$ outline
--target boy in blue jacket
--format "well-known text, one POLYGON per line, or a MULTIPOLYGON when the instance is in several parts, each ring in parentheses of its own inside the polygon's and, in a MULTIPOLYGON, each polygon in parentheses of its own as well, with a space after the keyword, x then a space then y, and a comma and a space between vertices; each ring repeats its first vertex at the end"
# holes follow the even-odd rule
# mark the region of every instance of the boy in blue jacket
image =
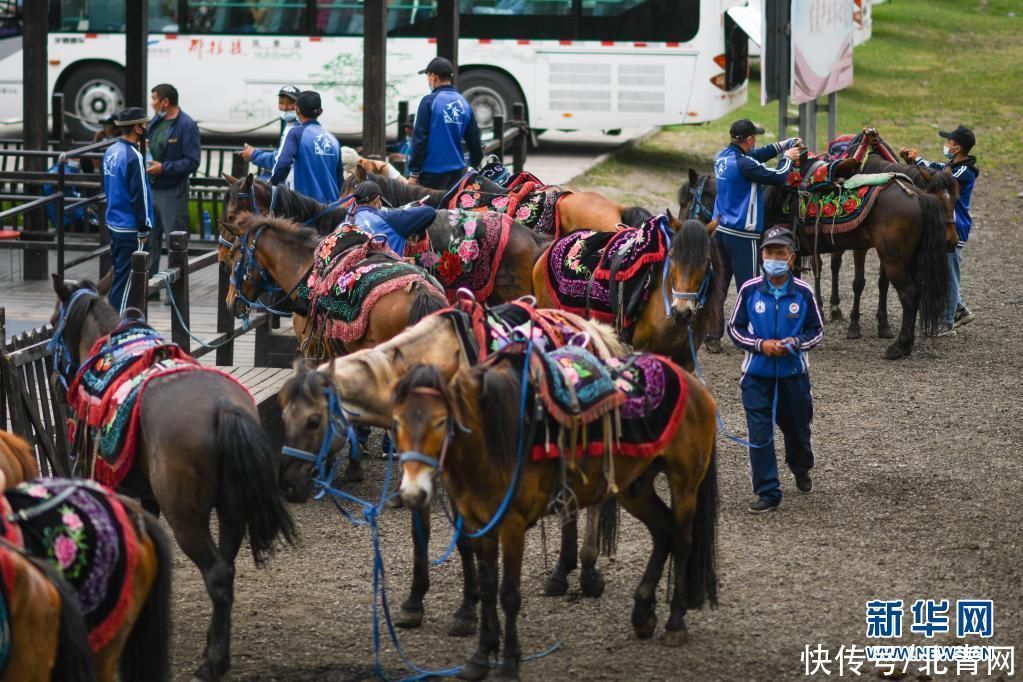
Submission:
POLYGON ((748 506, 751 513, 771 512, 777 508, 782 498, 774 446, 774 422, 780 427, 784 436, 786 463, 794 475, 797 489, 805 494, 812 491, 810 471, 814 464, 811 440, 813 409, 807 352, 823 340, 823 325, 812 287, 793 276, 791 270, 795 257, 795 242, 790 231, 774 226, 766 232, 761 247, 764 275, 749 280, 740 290, 728 326, 728 332, 734 343, 745 352, 741 382, 742 399, 747 418, 753 490, 757 498, 748 506))

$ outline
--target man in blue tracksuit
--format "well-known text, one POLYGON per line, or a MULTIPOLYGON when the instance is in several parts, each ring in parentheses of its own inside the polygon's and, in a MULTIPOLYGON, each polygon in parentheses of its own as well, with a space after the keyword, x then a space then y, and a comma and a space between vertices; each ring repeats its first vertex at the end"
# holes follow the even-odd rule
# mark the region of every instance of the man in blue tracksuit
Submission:
POLYGON ((962 256, 972 228, 972 218, 970 214, 970 203, 975 182, 980 173, 975 157, 970 154, 976 142, 973 131, 961 125, 951 132, 940 131, 939 135, 947 141, 943 152, 950 163, 930 162, 920 156, 916 149, 902 149, 901 154, 912 163, 942 172, 948 165, 959 186, 959 195, 954 211, 958 240, 957 248, 949 254, 950 286, 949 298, 942 324, 936 332, 936 336, 955 336, 955 328, 969 323, 976 318, 962 300, 960 286, 960 271, 962 256))
POLYGON ((148 154, 152 159, 146 168, 152 188, 155 221, 153 233, 149 241, 150 259, 150 275, 154 276, 159 270, 159 262, 161 250, 173 231, 187 231, 189 226, 189 176, 199 167, 201 150, 200 135, 197 125, 178 105, 178 90, 170 84, 160 84, 151 89, 151 104, 156 114, 149 125, 146 134, 148 154))
POLYGON ((431 92, 421 100, 416 115, 409 166, 409 183, 435 189, 449 189, 461 178, 467 168, 461 144, 464 139, 468 148, 470 165, 477 168, 482 161, 483 156, 479 130, 472 108, 452 84, 454 68, 450 60, 436 56, 420 74, 426 74, 431 92))
POLYGON ((348 218, 350 222, 375 234, 384 235, 390 248, 400 256, 404 254, 406 240, 411 236, 425 230, 436 218, 436 210, 428 206, 417 206, 401 209, 383 209, 380 188, 374 181, 364 181, 357 186, 355 192, 355 208, 348 218))
MULTIPOLYGON (((255 149, 246 143, 243 149, 238 153, 241 158, 266 171, 259 178, 265 181, 269 179, 269 173, 274 166, 283 147, 288 133, 291 129, 299 124, 296 109, 296 101, 301 92, 295 85, 285 85, 278 91, 278 106, 281 122, 281 131, 278 146, 274 149, 255 149)), ((285 185, 291 188, 290 175, 285 181, 285 185)))
POLYGON ((120 312, 124 310, 128 299, 131 269, 131 254, 138 249, 142 251, 154 223, 153 202, 144 160, 138 146, 140 140, 144 137, 148 120, 143 109, 133 106, 118 113, 115 122, 121 134, 117 142, 108 148, 103 159, 104 190, 107 202, 106 224, 110 234, 110 247, 114 276, 109 298, 111 305, 120 312))
POLYGON ((339 198, 339 188, 343 182, 343 170, 340 153, 341 145, 335 136, 321 127, 317 119, 322 113, 320 94, 313 91, 304 91, 297 97, 296 106, 300 125, 289 130, 271 173, 270 183, 275 186, 283 184, 293 170, 294 191, 325 204, 334 204, 339 198))
POLYGON ((748 506, 751 513, 769 512, 777 508, 782 498, 774 446, 774 423, 780 427, 784 436, 786 463, 794 475, 797 489, 805 494, 812 491, 812 480, 809 473, 814 464, 811 436, 813 409, 807 352, 823 340, 823 325, 812 287, 791 275, 791 268, 795 258, 795 243, 791 232, 781 227, 772 227, 765 234, 762 247, 763 276, 750 279, 741 288, 728 325, 728 332, 734 343, 745 351, 740 386, 747 420, 753 491, 757 498, 748 506))
MULTIPOLYGON (((791 138, 771 145, 756 147, 757 136, 764 134, 764 129, 748 119, 739 119, 730 126, 731 143, 716 156, 714 166, 717 190, 713 214, 719 221, 714 237, 722 257, 722 270, 714 283, 726 294, 730 280, 734 277, 737 292, 749 280, 757 275, 759 267, 758 245, 764 226, 763 189, 765 185, 783 185, 799 155, 800 138, 791 138), (784 157, 775 168, 769 168, 763 163, 784 152, 784 157)), ((723 323, 707 335, 706 346, 711 353, 721 352, 720 339, 723 333, 723 323)), ((726 296, 721 295, 722 306, 726 296)))

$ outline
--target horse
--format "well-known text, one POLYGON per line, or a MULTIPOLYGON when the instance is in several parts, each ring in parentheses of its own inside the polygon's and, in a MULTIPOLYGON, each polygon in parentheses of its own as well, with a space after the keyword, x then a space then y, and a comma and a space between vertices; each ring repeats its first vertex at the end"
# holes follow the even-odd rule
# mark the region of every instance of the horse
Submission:
MULTIPOLYGON (((417 363, 429 363, 450 378, 461 368, 469 367, 487 348, 472 348, 475 335, 466 336, 463 317, 456 315, 433 314, 381 345, 333 359, 311 372, 303 362, 295 363, 296 374, 283 385, 279 394, 285 427, 285 442, 294 450, 312 453, 328 451, 336 457, 343 444, 340 439, 326 445, 335 416, 329 397, 334 391, 342 414, 359 424, 388 428, 393 424, 391 394, 396 383, 417 363)), ((584 596, 600 597, 604 581, 595 566, 598 554, 597 533, 600 514, 591 509, 587 513, 586 533, 581 554, 577 549, 577 530, 574 520, 563 528, 560 557, 553 573, 545 580, 545 594, 558 597, 568 591, 567 575, 582 563, 581 581, 584 596)), ((419 532, 412 532, 415 557, 410 595, 401 606, 396 623, 403 627, 417 627, 423 620, 423 599, 429 587, 427 550, 430 533, 429 514, 414 511, 419 532)), ((475 628, 475 605, 478 598, 474 566, 465 542, 461 542, 464 596, 447 632, 465 637, 475 628)), ((570 330, 588 335, 594 351, 602 358, 625 354, 625 347, 610 327, 566 313, 557 313, 570 330)), ((307 500, 314 468, 311 459, 285 458, 280 479, 288 501, 301 502, 307 500)), ((521 304, 515 303, 490 309, 491 316, 526 310, 521 304)))
MULTIPOLYGON (((631 328, 625 330, 635 348, 666 355, 689 371, 694 369, 694 357, 707 333, 718 325, 724 291, 714 284, 714 273, 721 271, 720 257, 711 236, 717 225, 716 220, 707 225, 695 220, 679 223, 668 210, 665 221, 673 229, 665 254, 659 256, 647 275, 650 293, 635 316, 631 328)), ((554 255, 559 241, 546 250, 533 269, 533 286, 539 307, 557 307, 564 298, 564 284, 551 280, 549 262, 554 255)), ((624 314, 616 296, 611 295, 611 311, 617 320, 624 314)), ((588 304, 585 309, 571 311, 590 316, 591 311, 588 304)), ((619 238, 628 240, 630 231, 626 230, 619 238)), ((615 249, 612 242, 605 249, 615 249)), ((570 235, 561 240, 573 240, 570 235)), ((606 256, 610 260, 618 256, 606 256)))
POLYGON ((397 384, 394 394, 394 429, 403 469, 399 494, 406 505, 420 508, 431 503, 438 474, 465 527, 489 532, 473 540, 479 568, 482 613, 477 650, 466 661, 459 676, 475 681, 488 676, 491 657, 501 649, 497 608, 498 592, 505 616, 505 635, 498 673, 500 680, 519 680, 520 646, 516 623, 521 603, 520 587, 525 534, 548 510, 552 491, 567 485, 572 506, 596 505, 617 489, 621 505, 647 527, 654 544, 634 601, 632 624, 637 638, 650 639, 656 627, 655 594, 669 552, 674 561, 674 581, 663 645, 680 646, 687 640, 685 617, 687 608, 699 608, 706 601, 716 605, 715 535, 717 498, 715 401, 700 381, 684 371, 677 376, 689 392, 678 426, 651 457, 624 456, 617 443, 594 457, 569 455, 573 473, 563 476, 564 463, 555 458, 537 461, 529 455, 537 429, 550 425, 526 401, 530 358, 520 351, 503 351, 480 366, 462 369, 450 380, 429 364, 414 368, 397 384), (670 509, 656 493, 654 481, 662 473, 668 478, 670 509), (503 561, 503 580, 498 591, 498 545, 503 561))
MULTIPOLYGON (((230 637, 236 555, 247 532, 256 566, 262 566, 272 555, 279 541, 292 543, 295 531, 291 517, 277 490, 277 463, 251 397, 241 385, 219 372, 205 368, 154 378, 140 405, 136 457, 119 489, 142 499, 144 506, 155 513, 163 512, 180 548, 200 570, 214 607, 201 664, 193 675, 206 681, 221 677, 230 666, 230 637), (210 534, 211 512, 216 507, 220 541, 216 544, 210 534)), ((119 316, 106 300, 112 278, 109 273, 96 287, 88 282, 66 281, 54 273, 53 286, 59 302, 51 321, 58 331, 59 351, 71 365, 62 374, 87 363, 95 343, 120 325, 119 316)))
MULTIPOLYGON (((109 489, 94 486, 92 495, 76 490, 92 484, 66 479, 40 479, 29 445, 20 439, 0 431, 0 487, 5 496, 0 505, 4 513, 0 520, 1 562, 18 553, 49 564, 60 580, 54 582, 52 572, 46 571, 48 587, 59 595, 59 620, 66 618, 60 611, 67 608, 68 625, 77 630, 75 623, 80 622, 85 634, 85 653, 91 657, 85 667, 95 671, 97 680, 113 682, 117 674, 119 661, 121 680, 144 682, 169 679, 170 589, 173 560, 168 539, 155 517, 145 513, 134 500, 114 495, 109 489), (102 517, 104 523, 114 522, 120 532, 112 539, 103 537, 97 529, 92 537, 83 535, 82 543, 105 539, 108 551, 119 557, 133 555, 133 560, 124 562, 125 575, 119 580, 107 578, 106 589, 125 590, 118 602, 120 616, 109 615, 90 632, 86 627, 82 610, 91 599, 90 609, 97 609, 95 580, 105 575, 88 573, 81 577, 69 572, 76 566, 59 551, 59 537, 70 539, 75 531, 85 533, 79 515, 96 503, 94 497, 102 498, 111 509, 115 506, 124 512, 102 517), (46 508, 53 505, 44 491, 54 486, 82 495, 66 494, 59 510, 66 525, 54 527, 44 516, 46 508), (58 538, 50 547, 48 555, 39 552, 40 546, 52 544, 46 539, 51 534, 58 538), (74 578, 82 596, 62 580, 74 578)), ((93 558, 97 565, 82 568, 98 570, 99 559, 93 558)), ((84 552, 88 549, 84 543, 75 552, 84 552)), ((40 604, 53 604, 52 596, 40 604)), ((72 653, 78 648, 70 643, 72 653)), ((117 572, 109 567, 110 576, 117 572)))

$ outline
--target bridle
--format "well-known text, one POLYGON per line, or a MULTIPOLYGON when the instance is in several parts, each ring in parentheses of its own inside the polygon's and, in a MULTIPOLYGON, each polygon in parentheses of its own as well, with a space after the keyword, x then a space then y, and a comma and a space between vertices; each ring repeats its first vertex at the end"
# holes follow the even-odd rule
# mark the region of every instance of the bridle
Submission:
POLYGON ((449 446, 455 435, 456 424, 465 432, 470 432, 464 426, 458 425, 448 398, 439 390, 429 387, 417 387, 410 390, 411 393, 436 397, 444 402, 448 413, 445 437, 441 447, 439 457, 434 457, 418 451, 412 450, 402 452, 399 458, 399 463, 403 464, 407 462, 419 462, 435 470, 437 474, 442 473, 444 469, 444 464, 449 446))
POLYGON ((709 223, 713 218, 713 211, 705 206, 702 202, 702 197, 709 176, 703 174, 700 178, 695 187, 689 187, 689 193, 692 197, 692 205, 687 219, 704 219, 709 223))
POLYGON ((53 354, 54 360, 54 368, 63 384, 67 387, 68 378, 77 372, 79 364, 75 362, 67 343, 66 332, 66 325, 77 303, 84 300, 89 305, 100 297, 97 291, 87 287, 83 287, 73 292, 66 304, 61 304, 59 317, 52 336, 47 345, 47 350, 53 354))
POLYGON ((314 497, 319 500, 325 493, 325 488, 331 484, 339 471, 343 458, 338 455, 332 468, 328 472, 327 463, 335 440, 346 437, 352 449, 352 459, 358 459, 359 455, 358 437, 341 404, 333 385, 329 383, 322 389, 327 398, 327 424, 319 449, 316 453, 288 446, 282 447, 281 454, 311 463, 316 473, 314 480, 321 489, 314 497))
MULTIPOLYGON (((661 290, 666 318, 671 317, 671 308, 674 301, 695 301, 694 313, 698 312, 705 306, 714 278, 713 260, 708 257, 707 266, 698 289, 694 292, 685 292, 679 291, 669 284, 669 275, 672 262, 669 254, 665 257, 662 272, 662 283, 661 290)), ((667 219, 662 219, 659 223, 659 227, 668 241, 670 255, 670 243, 673 237, 665 225, 667 219)), ((707 178, 701 178, 701 183, 707 178)))
POLYGON ((278 306, 288 301, 307 277, 300 278, 292 289, 286 292, 275 284, 270 274, 257 260, 256 253, 259 240, 266 229, 265 225, 252 232, 247 232, 235 242, 231 242, 219 236, 219 243, 229 247, 233 250, 237 248, 240 252, 230 273, 230 284, 235 289, 236 297, 250 309, 263 310, 282 317, 290 317, 292 312, 279 310, 278 306), (257 287, 257 294, 251 299, 246 296, 241 286, 247 283, 257 287), (280 295, 276 300, 270 303, 262 303, 259 299, 263 294, 280 295))

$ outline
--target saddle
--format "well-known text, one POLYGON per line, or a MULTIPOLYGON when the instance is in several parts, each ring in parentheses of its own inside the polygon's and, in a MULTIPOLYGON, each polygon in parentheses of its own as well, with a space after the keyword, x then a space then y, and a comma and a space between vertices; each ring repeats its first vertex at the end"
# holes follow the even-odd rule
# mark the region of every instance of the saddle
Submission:
POLYGON ((563 426, 568 427, 579 424, 589 424, 624 403, 625 395, 617 390, 608 367, 595 356, 584 348, 569 344, 547 352, 533 354, 532 360, 538 395, 550 415, 563 426))

